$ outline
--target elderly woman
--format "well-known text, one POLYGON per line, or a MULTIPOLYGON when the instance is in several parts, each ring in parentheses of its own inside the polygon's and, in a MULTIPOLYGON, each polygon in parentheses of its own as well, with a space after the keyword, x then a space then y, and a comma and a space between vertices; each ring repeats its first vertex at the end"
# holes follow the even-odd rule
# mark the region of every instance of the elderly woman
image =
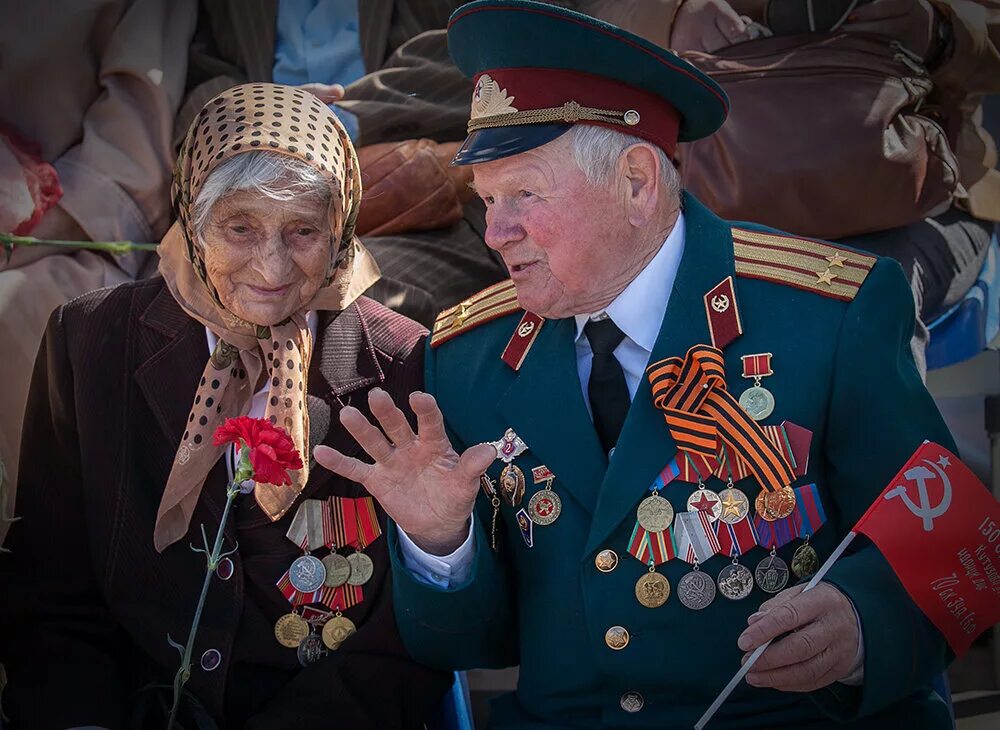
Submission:
POLYGON ((182 715, 185 727, 273 727, 418 728, 440 699, 450 678, 412 662, 401 643, 393 617, 382 513, 359 485, 308 466, 313 445, 323 443, 348 452, 356 448, 336 417, 348 403, 367 412, 368 393, 380 388, 400 400, 421 384, 423 328, 360 295, 378 278, 377 268, 353 234, 361 188, 354 150, 335 116, 309 93, 273 85, 257 84, 232 88, 209 103, 195 120, 181 151, 173 192, 178 222, 161 244, 160 277, 89 294, 56 310, 38 357, 25 424, 14 528, 0 562, 0 656, 9 677, 2 704, 13 730, 78 727, 165 727, 162 711, 180 656, 167 640, 186 638, 204 576, 204 557, 189 548, 202 543, 200 525, 214 535, 233 468, 231 451, 212 446, 212 432, 229 416, 261 417, 287 430, 306 463, 286 487, 258 484, 252 494, 237 498, 226 529, 227 547, 239 547, 216 570, 197 637, 182 715), (321 630, 331 620, 358 630, 331 640, 321 630), (310 574, 291 567, 305 555, 323 562, 310 574))

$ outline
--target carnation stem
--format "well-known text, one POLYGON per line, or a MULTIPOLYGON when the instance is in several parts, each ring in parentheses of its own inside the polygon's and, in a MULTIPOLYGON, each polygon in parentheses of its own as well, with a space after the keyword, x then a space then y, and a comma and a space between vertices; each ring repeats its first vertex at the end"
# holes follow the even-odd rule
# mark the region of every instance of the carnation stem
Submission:
POLYGON ((14 246, 32 246, 45 245, 79 249, 105 251, 114 254, 123 254, 132 251, 156 251, 159 245, 155 243, 143 243, 128 241, 72 241, 40 239, 29 236, 18 236, 6 233, 0 233, 0 244, 9 249, 14 246))
POLYGON ((227 523, 229 513, 236 496, 240 493, 239 481, 234 480, 227 488, 227 498, 221 520, 219 524, 213 548, 209 554, 206 550, 207 562, 206 573, 201 592, 192 623, 188 639, 185 645, 181 663, 175 676, 173 684, 173 701, 166 730, 173 730, 179 706, 182 688, 189 678, 191 670, 191 657, 197 631, 199 626, 211 579, 220 561, 225 527, 227 523))

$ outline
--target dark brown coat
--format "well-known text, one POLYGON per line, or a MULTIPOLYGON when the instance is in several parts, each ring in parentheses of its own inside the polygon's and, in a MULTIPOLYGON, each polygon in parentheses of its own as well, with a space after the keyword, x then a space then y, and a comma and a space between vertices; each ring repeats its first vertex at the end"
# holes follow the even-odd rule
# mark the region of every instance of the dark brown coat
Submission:
MULTIPOLYGON (((0 657, 10 678, 2 703, 13 730, 82 726, 123 727, 137 690, 154 681, 169 685, 180 659, 166 637, 185 642, 204 576, 204 558, 182 541, 157 554, 151 538, 157 508, 208 352, 205 327, 185 315, 159 278, 88 294, 55 311, 36 364, 25 424, 16 512, 19 517, 6 544, 12 554, 0 556, 0 657)), ((276 643, 272 624, 290 608, 274 584, 299 552, 284 535, 294 510, 272 525, 250 497, 240 497, 226 533, 229 546, 241 540, 230 580, 213 579, 195 649, 189 689, 221 726, 259 728, 299 727, 416 728, 438 703, 450 677, 415 664, 402 647, 393 615, 385 538, 367 548, 376 568, 361 604, 344 612, 360 629, 340 649, 305 669, 298 666, 295 652, 276 643), (223 657, 215 671, 204 671, 198 659, 212 647, 223 657)), ((322 313, 308 386, 313 439, 357 455, 359 447, 339 425, 338 412, 349 403, 367 412, 367 391, 377 385, 399 400, 422 385, 422 327, 363 297, 338 316, 322 313)), ((190 541, 200 544, 199 524, 213 536, 224 502, 226 475, 222 459, 209 477, 191 522, 190 541)), ((362 488, 316 466, 301 498, 363 495, 362 488)))

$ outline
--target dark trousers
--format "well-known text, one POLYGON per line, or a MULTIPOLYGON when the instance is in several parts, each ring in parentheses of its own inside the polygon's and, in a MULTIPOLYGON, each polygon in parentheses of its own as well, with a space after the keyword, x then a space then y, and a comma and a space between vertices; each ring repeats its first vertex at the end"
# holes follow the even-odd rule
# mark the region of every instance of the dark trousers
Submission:
POLYGON ((953 206, 942 214, 903 227, 841 239, 842 243, 882 256, 894 258, 900 263, 911 285, 918 315, 913 342, 914 358, 922 375, 926 372, 925 351, 929 336, 926 324, 958 302, 975 282, 983 263, 994 226, 994 222, 979 220, 953 206))
POLYGON ((485 227, 485 208, 481 201, 475 199, 465 206, 463 219, 448 229, 386 236, 363 237, 362 241, 376 259, 384 278, 369 290, 368 295, 430 328, 439 312, 460 302, 475 293, 508 277, 506 268, 498 254, 487 247, 484 241, 485 227))

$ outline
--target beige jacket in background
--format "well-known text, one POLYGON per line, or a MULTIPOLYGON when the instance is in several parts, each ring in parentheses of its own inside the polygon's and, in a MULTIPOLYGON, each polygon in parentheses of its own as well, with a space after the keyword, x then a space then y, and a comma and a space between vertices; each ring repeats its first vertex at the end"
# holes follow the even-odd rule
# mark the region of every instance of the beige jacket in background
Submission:
MULTIPOLYGON (((158 241, 171 220, 169 185, 173 159, 171 144, 173 121, 182 98, 188 50, 196 19, 196 0, 47 0, 43 2, 0 1, 0 120, 40 146, 43 158, 54 165, 65 193, 57 208, 47 214, 33 232, 36 236, 57 239, 158 241)), ((50 312, 56 307, 88 291, 135 278, 142 258, 128 256, 118 261, 90 252, 65 253, 65 249, 17 248, 10 262, 0 254, 0 439, 0 459, 6 464, 8 485, 7 510, 12 510, 22 419, 34 360, 50 312)), ((0 520, 0 542, 7 530, 0 520)))

